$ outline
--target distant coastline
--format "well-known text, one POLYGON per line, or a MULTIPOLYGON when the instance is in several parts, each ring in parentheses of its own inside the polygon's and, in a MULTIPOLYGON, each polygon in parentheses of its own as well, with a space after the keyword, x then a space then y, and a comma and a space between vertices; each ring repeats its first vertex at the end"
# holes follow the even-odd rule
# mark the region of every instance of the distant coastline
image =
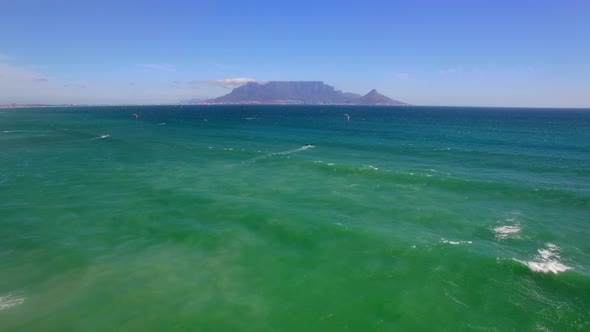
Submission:
POLYGON ((44 107, 55 107, 78 106, 82 106, 80 105, 61 105, 41 104, 0 104, 0 108, 6 109, 7 108, 25 108, 44 107))
POLYGON ((337 90, 332 86, 325 84, 321 81, 270 81, 263 84, 255 82, 249 82, 232 90, 231 92, 223 96, 212 99, 201 101, 202 104, 258 104, 281 105, 364 105, 387 106, 402 106, 407 104, 380 94, 375 88, 365 95, 337 90))
POLYGON ((209 103, 205 102, 197 103, 182 103, 146 104, 0 104, 0 109, 16 109, 39 108, 71 108, 94 107, 145 107, 168 106, 182 107, 185 106, 273 106, 281 105, 288 106, 326 106, 349 107, 390 107, 394 108, 399 106, 418 108, 446 108, 469 109, 493 109, 506 110, 510 109, 531 110, 561 110, 584 111, 590 111, 590 107, 577 107, 541 106, 488 106, 466 105, 417 105, 413 104, 395 105, 357 105, 344 103, 318 104, 292 103, 258 103, 254 102, 250 103, 209 103))

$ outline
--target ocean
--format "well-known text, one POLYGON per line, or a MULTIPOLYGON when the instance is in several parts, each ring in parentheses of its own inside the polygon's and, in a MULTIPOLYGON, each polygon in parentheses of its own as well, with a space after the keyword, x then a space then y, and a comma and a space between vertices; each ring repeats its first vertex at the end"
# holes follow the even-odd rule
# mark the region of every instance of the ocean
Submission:
POLYGON ((200 106, 84 107, 0 109, 0 331, 590 331, 590 110, 426 107, 273 106, 200 106))

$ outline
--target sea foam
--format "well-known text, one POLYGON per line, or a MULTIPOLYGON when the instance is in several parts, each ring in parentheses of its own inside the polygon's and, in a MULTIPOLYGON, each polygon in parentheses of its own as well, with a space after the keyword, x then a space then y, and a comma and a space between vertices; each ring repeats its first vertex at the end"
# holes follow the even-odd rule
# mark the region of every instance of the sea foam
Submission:
POLYGON ((551 243, 547 243, 545 248, 538 249, 538 254, 533 261, 523 261, 517 260, 530 268, 533 272, 550 273, 557 274, 572 269, 571 267, 567 266, 561 262, 560 248, 556 245, 551 243))
POLYGON ((494 228, 493 230, 497 239, 502 240, 510 238, 520 238, 520 235, 521 229, 520 225, 505 225, 503 226, 499 226, 494 228))
POLYGON ((252 159, 248 161, 249 163, 268 158, 278 155, 287 155, 298 152, 307 150, 313 148, 315 148, 315 146, 310 144, 307 144, 299 148, 285 151, 271 153, 252 159))
POLYGON ((0 311, 19 305, 23 303, 25 299, 22 297, 17 296, 13 294, 6 294, 8 295, 0 296, 0 311))
POLYGON ((453 245, 468 244, 472 244, 472 241, 453 241, 447 240, 443 238, 441 238, 440 243, 448 244, 453 245))

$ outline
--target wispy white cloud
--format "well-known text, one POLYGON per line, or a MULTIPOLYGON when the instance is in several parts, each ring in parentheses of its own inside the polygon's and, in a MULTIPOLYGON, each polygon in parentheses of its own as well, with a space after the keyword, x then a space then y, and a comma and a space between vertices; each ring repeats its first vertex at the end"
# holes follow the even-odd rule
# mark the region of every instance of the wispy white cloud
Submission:
POLYGON ((232 89, 246 84, 250 82, 259 82, 255 79, 251 78, 227 78, 223 79, 221 79, 207 80, 202 82, 211 85, 223 87, 228 89, 232 89))
POLYGON ((452 74, 457 74, 465 72, 463 66, 453 66, 448 68, 440 70, 439 69, 439 74, 445 75, 452 74))
POLYGON ((145 64, 140 64, 137 66, 144 68, 152 70, 161 71, 173 71, 176 69, 174 65, 166 63, 149 63, 145 64))
POLYGON ((87 84, 83 83, 75 83, 73 84, 64 84, 63 87, 70 88, 74 88, 85 89, 89 86, 87 84))
POLYGON ((56 100, 65 97, 67 93, 61 86, 45 75, 32 67, 0 62, 0 104, 5 103, 43 103, 56 100))
POLYGON ((27 104, 111 104, 131 104, 175 103, 180 100, 208 94, 199 90, 207 85, 197 81, 179 81, 176 88, 174 85, 167 86, 160 83, 139 81, 99 80, 88 77, 73 81, 47 75, 34 66, 13 64, 6 61, 0 61, 0 104, 22 103, 27 104))

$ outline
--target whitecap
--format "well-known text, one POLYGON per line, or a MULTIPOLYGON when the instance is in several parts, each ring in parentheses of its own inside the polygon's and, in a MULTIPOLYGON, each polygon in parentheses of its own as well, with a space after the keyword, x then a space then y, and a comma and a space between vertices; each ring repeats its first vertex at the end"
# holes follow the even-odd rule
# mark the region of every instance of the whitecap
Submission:
POLYGON ((104 134, 99 136, 91 138, 74 140, 66 140, 49 142, 45 142, 44 144, 48 144, 65 143, 78 142, 91 141, 109 138, 111 136, 108 134, 104 134))
POLYGON ((24 297, 20 297, 9 293, 9 294, 2 296, 0 296, 0 311, 3 310, 19 305, 23 304, 25 299, 24 297))
POLYGON ((455 245, 466 244, 472 244, 472 241, 453 241, 447 240, 443 238, 441 238, 440 243, 455 245))
POLYGON ((268 156, 281 155, 285 155, 298 152, 307 150, 316 147, 313 145, 308 144, 296 149, 279 152, 269 154, 268 156))
POLYGON ((88 139, 75 140, 71 141, 62 141, 65 142, 69 142, 86 141, 90 141, 94 140, 103 139, 110 137, 110 135, 108 134, 103 134, 103 135, 96 137, 88 139))
POLYGON ((4 133, 23 133, 30 132, 32 131, 22 130, 5 130, 1 132, 4 133))
MULTIPOLYGON (((249 163, 255 162, 259 160, 268 158, 272 157, 276 155, 287 155, 298 152, 307 150, 313 148, 315 148, 315 146, 310 144, 307 144, 299 148, 285 151, 271 153, 246 161, 249 163)), ((262 151, 257 151, 260 152, 262 151)))
POLYGON ((538 249, 538 254, 533 261, 525 261, 515 260, 520 262, 530 268, 533 272, 550 273, 557 274, 572 269, 572 267, 567 266, 560 261, 561 257, 560 253, 561 249, 556 245, 551 243, 547 243, 545 248, 538 249))
POLYGON ((305 145, 302 147, 293 151, 294 152, 306 150, 312 148, 316 147, 313 145, 308 144, 306 145, 305 145))
POLYGON ((516 224, 517 225, 508 225, 500 226, 493 228, 494 234, 495 232, 495 237, 500 240, 504 240, 510 238, 515 238, 519 239, 520 237, 521 228, 520 225, 516 224))

